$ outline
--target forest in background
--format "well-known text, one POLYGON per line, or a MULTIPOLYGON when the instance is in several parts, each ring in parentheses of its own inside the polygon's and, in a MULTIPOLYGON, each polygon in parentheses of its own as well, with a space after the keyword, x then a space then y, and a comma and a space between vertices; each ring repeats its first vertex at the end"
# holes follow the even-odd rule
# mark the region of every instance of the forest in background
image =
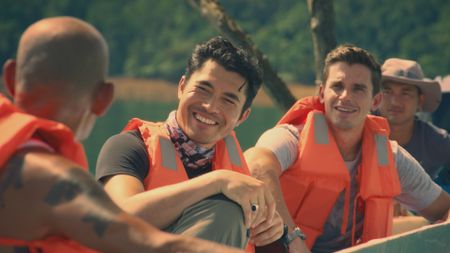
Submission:
MULTIPOLYGON (((145 83, 152 89, 141 88, 136 92, 136 80, 133 85, 117 87, 117 99, 106 115, 98 120, 89 139, 84 142, 92 171, 95 166, 96 158, 101 147, 108 137, 120 132, 130 118, 137 117, 153 121, 164 120, 168 113, 176 108, 176 102, 154 101, 150 95, 158 92, 154 78, 169 83, 177 83, 195 44, 219 34, 203 17, 184 0, 0 0, 0 62, 15 56, 19 36, 27 26, 44 17, 67 15, 83 19, 91 23, 103 33, 110 47, 111 62, 110 67, 110 76, 134 79, 153 79, 145 83), (134 93, 139 93, 139 98, 145 97, 149 100, 135 98, 134 93)), ((402 57, 419 61, 428 77, 450 74, 450 0, 389 1, 385 0, 336 0, 334 3, 337 43, 352 43, 371 51, 381 62, 390 57, 402 57)), ((225 10, 251 37, 253 41, 268 58, 272 66, 287 83, 297 83, 312 84, 315 76, 309 16, 306 1, 282 0, 275 1, 261 0, 221 0, 225 10)), ((251 147, 263 131, 273 126, 283 113, 279 108, 258 105, 258 98, 249 120, 235 130, 243 149, 251 147)), ((294 94, 311 94, 311 88, 306 92, 297 92, 291 87, 294 94)), ((450 122, 441 125, 450 130, 450 122)))
MULTIPOLYGON (((195 44, 218 34, 216 30, 194 9, 184 0, 76 0, 0 0, 0 62, 15 55, 18 38, 28 25, 44 17, 66 15, 78 17, 91 23, 104 34, 109 44, 111 56, 110 75, 115 76, 162 79, 176 83, 195 44)), ((352 43, 371 51, 381 62, 390 57, 399 57, 413 59, 420 62, 427 76, 445 75, 450 72, 450 0, 399 0, 395 1, 379 0, 339 0, 334 2, 337 43, 352 43)), ((274 68, 286 82, 306 83, 312 84, 314 79, 314 64, 309 17, 306 1, 284 0, 273 1, 263 0, 222 0, 221 3, 226 11, 251 37, 254 42, 268 58, 274 68)))

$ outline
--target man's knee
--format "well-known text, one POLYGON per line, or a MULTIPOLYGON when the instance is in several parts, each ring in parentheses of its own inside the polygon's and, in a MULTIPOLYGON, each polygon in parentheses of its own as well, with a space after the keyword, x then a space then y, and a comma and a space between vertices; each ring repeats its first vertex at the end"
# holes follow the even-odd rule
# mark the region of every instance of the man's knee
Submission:
POLYGON ((226 231, 227 230, 229 231, 238 232, 244 236, 246 236, 246 229, 244 223, 244 217, 242 209, 238 204, 232 201, 227 198, 221 199, 212 199, 211 209, 211 213, 213 217, 211 226, 214 228, 218 228, 226 231))
POLYGON ((244 224, 244 218, 242 210, 239 205, 222 195, 216 195, 199 202, 186 209, 174 227, 172 232, 179 234, 185 234, 235 247, 244 248, 247 243, 247 231, 244 224))

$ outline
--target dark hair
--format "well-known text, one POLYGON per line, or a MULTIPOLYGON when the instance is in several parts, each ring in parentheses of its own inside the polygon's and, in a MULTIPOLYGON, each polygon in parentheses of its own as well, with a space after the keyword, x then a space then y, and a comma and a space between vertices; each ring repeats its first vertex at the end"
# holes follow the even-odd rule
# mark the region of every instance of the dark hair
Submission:
POLYGON ((251 57, 249 53, 243 49, 235 46, 228 40, 220 36, 217 36, 204 43, 197 45, 194 50, 187 64, 185 75, 186 80, 189 80, 190 76, 196 71, 201 68, 206 61, 211 59, 229 71, 237 73, 243 77, 246 81, 247 86, 245 90, 246 98, 241 114, 248 108, 249 108, 260 87, 262 82, 261 69, 258 62, 255 58, 251 57))
POLYGON ((369 52, 361 48, 349 44, 345 44, 339 46, 327 54, 327 56, 325 60, 325 64, 323 74, 323 83, 325 84, 327 80, 330 66, 337 62, 344 62, 350 65, 355 64, 361 64, 365 66, 370 69, 371 75, 371 79, 373 87, 373 95, 377 94, 380 90, 381 78, 381 66, 369 52))

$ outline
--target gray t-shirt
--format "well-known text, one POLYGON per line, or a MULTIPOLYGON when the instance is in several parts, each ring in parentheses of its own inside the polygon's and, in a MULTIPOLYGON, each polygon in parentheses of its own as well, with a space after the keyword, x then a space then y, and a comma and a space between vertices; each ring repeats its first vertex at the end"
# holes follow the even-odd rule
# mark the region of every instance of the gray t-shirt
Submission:
POLYGON ((425 170, 433 179, 436 178, 441 169, 446 169, 450 170, 450 136, 446 130, 437 127, 429 123, 416 118, 414 122, 414 127, 413 134, 409 142, 403 146, 422 166, 425 170))
MULTIPOLYGON (((394 141, 390 141, 402 189, 402 193, 394 198, 409 209, 419 212, 428 206, 438 197, 441 192, 441 188, 435 184, 416 160, 406 151, 394 141)), ((258 147, 263 147, 272 151, 276 156, 281 166, 283 172, 289 168, 296 160, 298 155, 299 130, 302 126, 297 127, 285 124, 268 130, 260 137, 256 145, 258 147)), ((344 192, 342 192, 328 218, 324 226, 324 231, 322 235, 318 237, 312 249, 312 252, 333 252, 351 246, 351 234, 353 211, 353 201, 350 201, 349 215, 348 219, 349 223, 345 235, 341 235, 340 231, 342 223, 342 219, 344 206, 344 192)), ((358 191, 355 178, 361 155, 360 152, 355 161, 345 161, 352 180, 350 194, 351 199, 355 198, 358 191)), ((363 221, 363 213, 356 212, 356 239, 362 234, 363 221)))

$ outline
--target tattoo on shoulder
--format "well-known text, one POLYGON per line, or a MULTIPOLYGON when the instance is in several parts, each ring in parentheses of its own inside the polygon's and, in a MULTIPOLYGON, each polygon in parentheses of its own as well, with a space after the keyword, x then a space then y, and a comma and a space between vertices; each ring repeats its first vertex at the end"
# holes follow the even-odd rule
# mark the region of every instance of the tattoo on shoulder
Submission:
POLYGON ((13 157, 7 164, 5 169, 4 170, 5 174, 4 175, 0 180, 0 208, 4 208, 5 206, 4 195, 7 190, 12 187, 14 187, 14 189, 19 189, 23 188, 22 174, 23 170, 23 164, 24 162, 23 157, 13 157))

